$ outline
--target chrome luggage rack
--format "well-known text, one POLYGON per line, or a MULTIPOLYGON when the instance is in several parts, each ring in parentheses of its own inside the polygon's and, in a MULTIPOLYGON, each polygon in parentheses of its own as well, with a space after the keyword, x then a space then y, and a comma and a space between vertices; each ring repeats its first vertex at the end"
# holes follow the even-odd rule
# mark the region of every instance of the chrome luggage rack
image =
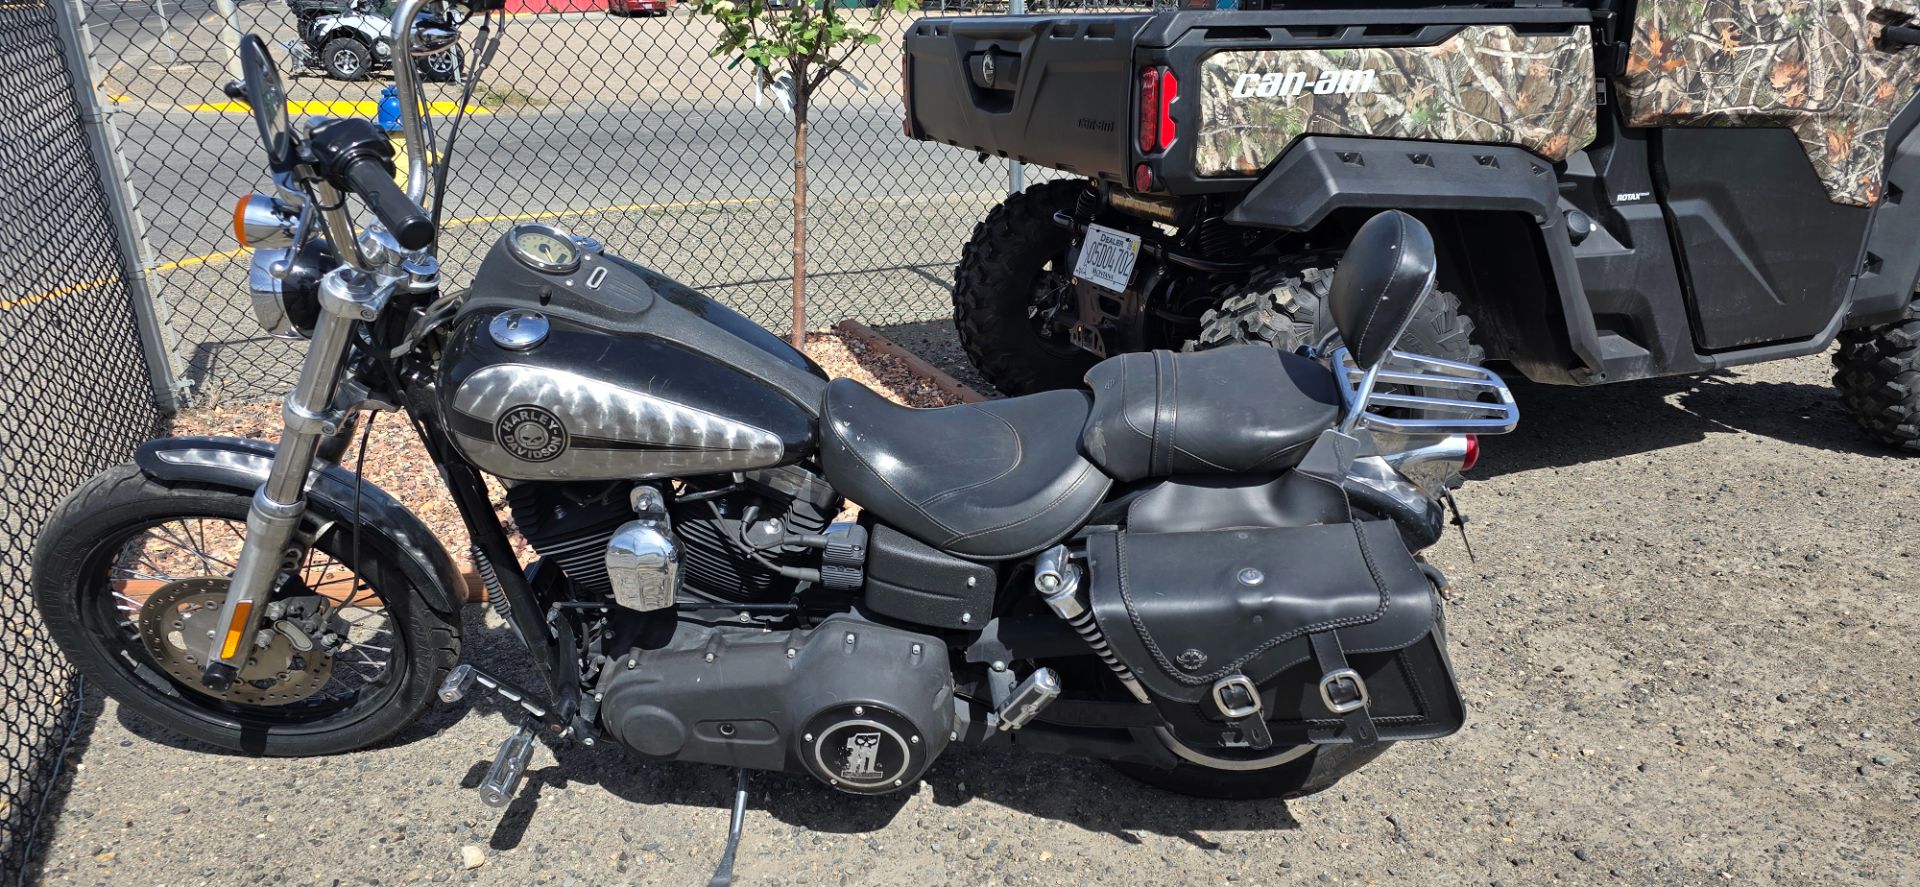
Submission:
POLYGON ((1516 428, 1520 415, 1511 392, 1497 374, 1478 366, 1393 350, 1372 369, 1359 367, 1344 346, 1333 351, 1330 358, 1346 414, 1340 429, 1346 433, 1363 427, 1411 435, 1504 434, 1516 428), (1413 386, 1424 390, 1447 389, 1459 396, 1430 396, 1377 390, 1380 385, 1413 386), (1386 407, 1419 411, 1420 417, 1387 416, 1375 411, 1386 407))

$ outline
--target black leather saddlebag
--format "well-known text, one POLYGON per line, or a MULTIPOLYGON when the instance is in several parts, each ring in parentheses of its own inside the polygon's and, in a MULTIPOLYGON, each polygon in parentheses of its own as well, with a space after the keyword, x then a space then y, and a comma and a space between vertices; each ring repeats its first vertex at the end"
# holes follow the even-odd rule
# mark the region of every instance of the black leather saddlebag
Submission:
POLYGON ((1235 730, 1264 725, 1275 743, 1310 741, 1331 743, 1430 738, 1451 734, 1463 724, 1464 711, 1446 654, 1439 595, 1388 520, 1285 528, 1251 528, 1175 533, 1100 532, 1087 541, 1091 608, 1108 641, 1180 732, 1196 739, 1212 728, 1232 740, 1235 730), (1245 713, 1254 687, 1260 699, 1257 716, 1245 713))

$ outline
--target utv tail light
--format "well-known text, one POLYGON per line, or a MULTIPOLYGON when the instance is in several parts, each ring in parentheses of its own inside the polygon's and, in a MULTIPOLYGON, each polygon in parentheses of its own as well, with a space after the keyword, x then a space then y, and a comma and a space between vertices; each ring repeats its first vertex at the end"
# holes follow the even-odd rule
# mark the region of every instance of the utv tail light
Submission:
POLYGON ((1141 70, 1140 93, 1137 126, 1139 150, 1143 155, 1165 150, 1173 144, 1177 136, 1176 125, 1171 115, 1171 105, 1177 98, 1178 88, 1177 81, 1170 69, 1163 67, 1150 67, 1141 70))
POLYGON ((1144 193, 1152 191, 1155 184, 1154 176, 1150 165, 1144 162, 1136 165, 1133 174, 1133 190, 1144 193))
POLYGON ((1478 435, 1467 435, 1465 453, 1460 469, 1462 472, 1472 470, 1480 457, 1481 452, 1478 435))

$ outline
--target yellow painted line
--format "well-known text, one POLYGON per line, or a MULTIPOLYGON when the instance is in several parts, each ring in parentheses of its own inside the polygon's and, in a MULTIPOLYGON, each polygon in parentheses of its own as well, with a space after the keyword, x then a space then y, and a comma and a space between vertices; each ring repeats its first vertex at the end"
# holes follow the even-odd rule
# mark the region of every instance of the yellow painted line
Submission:
MULTIPOLYGON (((791 198, 724 198, 653 203, 640 203, 536 213, 476 216, 445 221, 444 227, 450 227, 497 222, 517 222, 544 218, 577 217, 625 212, 640 212, 704 206, 735 206, 788 202, 791 198)), ((111 283, 114 278, 101 278, 14 299, 0 300, 0 312, 78 294, 111 283)), ((155 266, 152 273, 165 273, 203 264, 237 258, 252 252, 245 247, 184 258, 155 266)))
MULTIPOLYGON (((378 114, 378 102, 372 101, 338 100, 334 101, 312 100, 294 100, 288 102, 289 113, 306 116, 372 116, 378 114)), ((182 106, 182 110, 193 112, 209 112, 243 114, 251 114, 251 108, 243 102, 229 101, 182 106)), ((448 101, 427 102, 428 111, 435 114, 454 114, 460 109, 459 103, 448 101)), ((467 114, 491 114, 491 109, 476 105, 471 105, 467 107, 467 114)))
POLYGON ((195 256, 156 266, 153 271, 157 273, 162 273, 204 263, 228 259, 248 254, 251 250, 247 248, 237 248, 231 250, 195 256))
POLYGON ((85 292, 111 283, 115 278, 100 278, 93 280, 19 298, 0 300, 0 311, 10 310, 85 292))

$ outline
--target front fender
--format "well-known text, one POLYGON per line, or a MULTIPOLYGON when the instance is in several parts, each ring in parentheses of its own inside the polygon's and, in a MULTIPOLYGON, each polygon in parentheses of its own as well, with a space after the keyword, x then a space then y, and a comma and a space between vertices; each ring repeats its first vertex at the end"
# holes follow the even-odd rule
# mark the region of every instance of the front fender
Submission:
MULTIPOLYGON (((390 494, 362 478, 359 485, 359 522, 365 544, 384 547, 398 562, 429 607, 443 615, 456 618, 465 586, 450 556, 430 529, 390 494)), ((276 447, 264 441, 222 437, 176 437, 153 440, 139 447, 134 462, 148 478, 168 486, 187 485, 228 489, 252 495, 267 478, 276 447)), ((311 513, 350 525, 354 517, 355 475, 335 464, 311 475, 305 492, 311 513)))

